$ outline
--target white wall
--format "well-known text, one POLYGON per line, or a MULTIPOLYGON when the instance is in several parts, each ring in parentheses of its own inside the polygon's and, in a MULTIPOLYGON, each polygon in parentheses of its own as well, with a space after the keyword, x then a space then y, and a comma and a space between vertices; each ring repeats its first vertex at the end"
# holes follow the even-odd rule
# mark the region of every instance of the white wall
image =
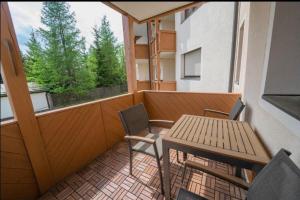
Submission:
POLYGON ((176 41, 177 48, 176 57, 176 71, 177 91, 194 91, 217 92, 227 92, 229 83, 231 57, 233 24, 234 8, 234 2, 209 2, 204 4, 198 9, 187 19, 181 24, 181 14, 177 12, 175 17, 176 41), (198 48, 201 48, 201 78, 197 80, 189 80, 181 78, 183 61, 182 63, 182 54, 198 48))
POLYGON ((272 154, 274 154, 281 148, 285 148, 292 152, 291 158, 293 159, 298 166, 300 166, 300 122, 262 99, 261 96, 263 93, 265 78, 267 68, 268 50, 270 47, 271 36, 269 28, 272 21, 272 3, 266 2, 250 2, 250 10, 249 33, 247 37, 248 42, 246 47, 247 51, 246 60, 245 85, 244 89, 242 92, 243 98, 246 104, 244 119, 249 122, 252 126, 260 135, 272 154))
POLYGON ((239 81, 238 85, 234 80, 233 85, 233 92, 239 93, 243 93, 241 92, 244 91, 245 79, 246 68, 247 54, 248 40, 249 26, 249 22, 250 2, 245 2, 239 5, 237 28, 236 41, 236 52, 234 66, 234 78, 236 75, 238 62, 237 64, 238 58, 238 48, 241 42, 241 53, 242 53, 240 57, 241 61, 240 62, 240 70, 239 81), (242 26, 244 27, 243 40, 244 41, 240 41, 240 31, 242 26))
MULTIPOLYGON (((46 96, 46 92, 43 92, 39 93, 32 93, 30 94, 33 106, 35 112, 49 109, 46 96)), ((13 117, 13 113, 7 96, 3 96, 2 98, 1 96, 1 119, 3 119, 13 117)))
POLYGON ((268 64, 267 77, 265 88, 265 94, 300 94, 300 39, 299 41, 300 33, 300 2, 291 4, 292 3, 278 3, 276 9, 276 13, 274 19, 272 35, 272 39, 270 51, 270 55, 268 64), (281 53, 283 52, 289 52, 287 53, 281 53))

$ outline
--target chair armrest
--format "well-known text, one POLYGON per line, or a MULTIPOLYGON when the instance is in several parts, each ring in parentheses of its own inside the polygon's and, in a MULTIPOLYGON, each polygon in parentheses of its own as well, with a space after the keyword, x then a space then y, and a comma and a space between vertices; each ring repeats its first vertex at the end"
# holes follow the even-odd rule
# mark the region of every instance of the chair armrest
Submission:
POLYGON ((224 112, 216 110, 210 109, 204 109, 204 117, 208 111, 209 112, 210 112, 224 115, 229 116, 229 113, 224 112))
POLYGON ((133 140, 140 141, 152 144, 155 144, 155 140, 150 138, 143 137, 137 136, 125 136, 125 139, 128 140, 133 140))
POLYGON ((167 125, 171 125, 170 126, 174 125, 175 122, 170 120, 149 120, 150 125, 151 124, 160 123, 167 125))
POLYGON ((238 186, 244 189, 248 190, 250 186, 251 185, 240 178, 226 174, 216 169, 211 169, 213 168, 208 167, 196 162, 189 160, 187 160, 184 165, 186 166, 184 167, 190 167, 196 169, 197 169, 204 172, 212 175, 229 182, 238 186))

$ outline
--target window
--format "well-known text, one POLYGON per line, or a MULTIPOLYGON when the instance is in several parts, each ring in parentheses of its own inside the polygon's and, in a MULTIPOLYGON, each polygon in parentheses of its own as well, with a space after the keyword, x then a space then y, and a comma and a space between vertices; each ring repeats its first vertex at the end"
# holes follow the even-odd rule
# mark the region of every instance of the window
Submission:
POLYGON ((238 56, 236 65, 235 74, 235 82, 238 86, 239 85, 240 77, 241 61, 242 50, 243 46, 243 42, 244 28, 244 22, 240 28, 239 32, 238 49, 238 56))
POLYGON ((192 7, 194 8, 190 8, 183 11, 181 15, 181 23, 182 23, 190 16, 199 8, 197 7, 192 7))
POLYGON ((271 35, 270 48, 267 66, 267 71, 264 90, 263 99, 290 115, 299 120, 300 120, 300 54, 300 26, 294 26, 299 23, 300 15, 299 8, 300 10, 300 4, 276 3, 276 4, 272 32, 269 34, 271 35))
POLYGON ((183 78, 200 78, 201 62, 201 50, 200 48, 186 53, 183 56, 183 61, 184 59, 183 66, 184 64, 183 74, 183 78))

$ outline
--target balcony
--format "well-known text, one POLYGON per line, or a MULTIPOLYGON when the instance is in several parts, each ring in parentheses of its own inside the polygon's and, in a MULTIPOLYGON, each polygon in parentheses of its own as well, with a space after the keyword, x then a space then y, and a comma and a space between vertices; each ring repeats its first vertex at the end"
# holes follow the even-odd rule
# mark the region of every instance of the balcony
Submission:
MULTIPOLYGON (((127 145, 124 141, 124 131, 118 115, 119 111, 140 103, 144 103, 150 119, 163 119, 177 121, 183 114, 203 116, 205 107, 228 113, 240 95, 247 104, 243 119, 247 120, 273 153, 280 148, 285 148, 292 152, 291 158, 299 165, 299 121, 263 101, 261 97, 261 87, 265 82, 262 77, 264 71, 267 71, 265 53, 268 48, 268 41, 272 41, 268 34, 271 29, 268 25, 273 25, 271 15, 277 16, 276 9, 272 15, 270 8, 282 8, 279 3, 242 3, 237 11, 242 13, 241 17, 252 20, 241 21, 245 24, 245 41, 252 45, 245 45, 244 51, 235 55, 240 55, 243 64, 243 83, 241 93, 212 93, 161 91, 137 91, 138 84, 135 75, 134 54, 130 52, 134 46, 132 30, 134 17, 130 16, 123 16, 125 46, 127 50, 126 62, 129 93, 117 96, 41 113, 34 113, 29 94, 20 54, 7 4, 4 1, 1 5, 1 71, 10 95, 10 102, 14 111, 15 119, 1 122, 1 199, 141 199, 165 199, 160 192, 159 176, 155 159, 140 153, 134 153, 133 164, 133 176, 129 175, 129 162, 127 145), (249 34, 248 28, 253 34, 249 34)), ((201 171, 188 169, 183 185, 187 189, 208 199, 245 199, 246 191, 227 182, 201 171)), ((170 150, 170 169, 166 167, 162 173, 171 173, 171 196, 175 197, 181 184, 182 170, 182 164, 177 163, 174 150, 170 150)), ((227 166, 225 158, 219 162, 188 154, 188 158, 209 167, 231 175, 236 173, 235 164, 227 166)), ((174 82, 161 82, 151 81, 152 84, 163 89, 174 87, 174 82)), ((231 134, 231 141, 244 143, 251 149, 257 149, 241 137, 231 134)), ((283 60, 290 57, 283 57, 298 51, 286 51, 291 48, 287 45, 281 52, 283 60)), ((188 122, 182 126, 192 131, 196 127, 191 118, 188 122)), ((281 187, 293 185, 282 182, 296 176, 285 175, 280 183, 281 187)), ((205 129, 210 130, 212 134, 217 132, 219 126, 213 126, 211 122, 205 129)), ((170 51, 174 47, 160 45, 159 51, 170 51)), ((289 16, 290 12, 284 12, 283 18, 291 20, 298 18, 289 16)), ((154 127, 164 134, 168 131, 163 127, 154 127)), ((298 5, 289 7, 289 11, 293 10, 297 14, 298 5)), ((289 194, 296 194, 298 186, 296 185, 293 190, 289 190, 289 194)), ((252 174, 245 171, 248 178, 248 182, 252 182, 252 174)), ((141 83, 140 88, 147 88, 150 83, 141 83)), ((157 38, 165 43, 163 33, 157 38)), ((140 15, 139 22, 149 19, 140 15)), ((238 125, 230 129, 241 130, 238 125)), ((131 9, 135 6, 126 6, 124 8, 131 9)), ((224 138, 218 137, 225 145, 224 138)), ((248 159, 240 162, 248 164, 248 159)), ((210 139, 206 140, 204 134, 203 139, 212 143, 210 139)), ((222 117, 216 114, 210 117, 222 117)), ((169 159, 164 159, 162 165, 169 159)), ((169 41, 164 44, 169 46, 169 41)), ((233 153, 238 153, 239 148, 233 153)), ((263 159, 263 164, 268 163, 263 159)), ((297 32, 290 31, 289 34, 297 32)))
MULTIPOLYGON (((128 176, 128 157, 127 146, 123 141, 124 133, 118 115, 118 111, 141 102, 145 104, 150 118, 176 120, 183 114, 203 115, 203 109, 207 107, 228 112, 240 94, 228 94, 202 93, 139 91, 133 94, 132 93, 65 108, 38 114, 36 115, 46 154, 52 174, 53 182, 44 192, 43 199, 79 198, 80 197, 89 199, 98 198, 103 199, 111 197, 118 198, 128 197, 132 199, 136 198, 145 199, 149 196, 153 199, 162 199, 159 188, 159 180, 155 160, 142 154, 134 154, 134 176, 128 176)), ((1 182, 3 189, 1 198, 21 199, 19 198, 34 199, 39 195, 38 188, 38 182, 34 174, 33 169, 20 132, 18 121, 8 121, 1 124, 1 150, 2 160, 1 164, 2 176, 1 182)), ((203 195, 210 199, 219 197, 224 199, 230 196, 237 199, 242 198, 246 192, 227 183, 208 175, 191 172, 186 181, 187 186, 190 190, 203 195)), ((182 166, 175 161, 175 153, 171 153, 172 162, 171 173, 174 173, 172 195, 174 196, 179 186, 182 166)), ((222 163, 215 162, 205 159, 199 161, 232 174, 232 167, 222 163)))
MULTIPOLYGON (((158 45, 157 43, 158 48, 157 51, 158 53, 163 52, 176 52, 176 31, 172 30, 160 30, 158 36, 159 34, 158 41, 158 45)), ((151 55, 156 55, 155 46, 156 42, 156 38, 153 38, 150 43, 151 55)))
POLYGON ((159 44, 158 49, 159 47, 159 52, 176 52, 176 31, 170 30, 160 30, 159 37, 159 44))
POLYGON ((148 48, 148 45, 140 44, 135 44, 135 58, 138 59, 149 59, 149 55, 148 50, 149 52, 148 48))

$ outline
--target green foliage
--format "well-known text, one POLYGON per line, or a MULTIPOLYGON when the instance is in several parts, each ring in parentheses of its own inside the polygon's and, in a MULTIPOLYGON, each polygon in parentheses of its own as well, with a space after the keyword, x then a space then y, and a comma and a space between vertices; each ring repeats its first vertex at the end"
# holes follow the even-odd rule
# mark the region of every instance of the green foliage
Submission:
POLYGON ((96 75, 96 83, 98 87, 104 86, 117 85, 122 84, 126 81, 124 79, 125 75, 123 46, 117 45, 117 41, 110 28, 110 25, 105 15, 101 21, 101 26, 99 27, 95 26, 93 29, 95 38, 94 43, 91 47, 89 53, 89 63, 92 65, 96 75))
POLYGON ((40 44, 37 39, 36 34, 33 30, 32 30, 29 41, 27 43, 28 51, 26 56, 25 57, 22 53, 22 58, 25 64, 25 71, 27 76, 27 80, 30 82, 42 83, 41 77, 42 69, 43 65, 44 67, 45 61, 43 55, 43 51, 40 44))
POLYGON ((41 21, 44 26, 37 31, 32 31, 29 41, 27 43, 28 50, 24 58, 25 69, 28 81, 34 82, 46 88, 53 93, 60 93, 83 94, 92 88, 97 87, 123 84, 126 83, 126 78, 124 58, 124 46, 117 44, 117 40, 113 34, 106 16, 102 19, 100 28, 94 26, 94 43, 87 53, 85 47, 85 39, 80 36, 80 32, 76 27, 75 13, 71 12, 68 4, 64 2, 43 2, 41 21))
POLYGON ((88 89, 94 87, 94 83, 91 72, 88 69, 85 63, 85 39, 80 37, 80 32, 76 27, 75 14, 70 12, 69 5, 64 2, 44 2, 43 5, 41 21, 46 27, 45 29, 40 29, 41 34, 45 45, 45 57, 47 61, 46 66, 49 70, 48 77, 44 77, 45 79, 44 83, 53 93, 63 93, 67 92, 72 93, 83 93, 88 89))

